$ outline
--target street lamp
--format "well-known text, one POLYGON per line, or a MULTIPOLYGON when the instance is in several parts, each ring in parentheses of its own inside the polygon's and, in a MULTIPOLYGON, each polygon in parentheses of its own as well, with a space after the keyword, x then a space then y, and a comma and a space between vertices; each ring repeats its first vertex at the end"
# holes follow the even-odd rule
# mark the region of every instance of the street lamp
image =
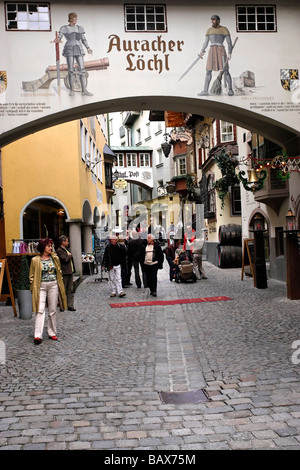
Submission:
POLYGON ((112 182, 114 182, 118 180, 120 175, 119 171, 117 169, 113 172, 112 177, 112 182))
POLYGON ((253 223, 251 231, 253 231, 254 235, 254 276, 255 274, 254 283, 255 287, 261 289, 267 288, 267 279, 265 258, 264 243, 265 221, 264 217, 261 214, 257 213, 254 217, 252 221, 253 223))
POLYGON ((287 294, 287 298, 291 300, 300 299, 300 285, 299 281, 300 275, 300 257, 299 240, 299 236, 300 230, 297 230, 296 225, 296 218, 294 213, 291 208, 286 215, 286 230, 282 232, 286 234, 286 276, 287 294))
POLYGON ((295 215, 291 209, 289 209, 287 214, 286 215, 286 230, 295 230, 296 228, 295 219, 295 215))
POLYGON ((165 133, 164 135, 165 141, 161 145, 162 150, 166 158, 168 158, 171 150, 171 145, 169 141, 168 143, 168 138, 170 137, 168 133, 165 133))
POLYGON ((253 221, 253 231, 257 232, 261 231, 261 232, 265 231, 265 222, 264 217, 257 213, 254 217, 252 223, 253 221))

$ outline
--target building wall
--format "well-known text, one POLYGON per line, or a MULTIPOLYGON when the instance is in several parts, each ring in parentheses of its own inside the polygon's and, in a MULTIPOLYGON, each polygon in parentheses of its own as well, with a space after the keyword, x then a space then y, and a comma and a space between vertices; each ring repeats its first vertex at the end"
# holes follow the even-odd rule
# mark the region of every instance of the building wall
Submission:
MULTIPOLYGON (((65 208, 67 220, 71 223, 75 220, 78 225, 86 224, 90 225, 94 223, 93 216, 95 207, 101 209, 101 203, 106 204, 105 180, 103 175, 102 184, 91 171, 86 171, 86 163, 82 156, 82 149, 80 131, 80 121, 73 121, 38 132, 10 144, 2 149, 2 162, 3 188, 5 196, 5 217, 6 249, 8 254, 12 249, 12 239, 22 239, 22 224, 23 212, 29 204, 42 198, 59 202, 65 208)), ((100 122, 93 118, 94 140, 101 153, 105 142, 101 129, 100 122)), ((81 253, 87 245, 92 252, 91 237, 87 236, 90 241, 85 247, 81 247, 81 240, 76 240, 76 250, 81 253)), ((82 120, 89 134, 91 131, 91 118, 82 120)))
MULTIPOLYGON (((130 109, 173 109, 181 111, 188 106, 188 112, 199 113, 208 116, 215 116, 257 131, 262 128, 266 137, 274 138, 291 149, 299 149, 299 98, 296 91, 284 89, 281 82, 281 70, 298 69, 298 51, 296 45, 299 38, 298 28, 299 4, 291 0, 279 0, 275 1, 277 32, 237 31, 236 3, 232 0, 214 2, 213 9, 208 1, 190 0, 188 4, 179 5, 177 0, 166 0, 166 30, 162 32, 142 31, 125 31, 124 2, 120 0, 110 2, 93 0, 87 3, 77 1, 71 2, 55 1, 51 1, 51 31, 14 31, 6 29, 4 13, 0 18, 0 40, 5 45, 1 58, 1 70, 5 71, 7 79, 2 82, 0 106, 1 114, 6 117, 1 124, 0 145, 5 145, 9 139, 55 122, 58 113, 67 120, 95 114, 95 108, 100 113, 130 109), (47 66, 56 67, 56 56, 53 41, 56 31, 66 24, 69 10, 78 12, 78 24, 84 27, 88 42, 93 51, 93 55, 85 54, 85 61, 97 61, 104 58, 107 63, 106 67, 98 69, 96 65, 88 72, 88 87, 93 96, 82 96, 80 92, 71 97, 62 78, 60 94, 55 74, 45 88, 34 89, 32 84, 44 77, 47 66), (181 79, 182 75, 196 58, 204 42, 206 32, 211 24, 210 18, 213 13, 221 16, 221 24, 228 28, 233 40, 238 39, 230 61, 230 71, 236 87, 234 96, 229 96, 226 90, 219 95, 199 96, 205 80, 207 54, 181 79), (249 71, 254 80, 250 87, 240 80, 249 71)), ((60 64, 66 64, 60 44, 60 64)), ((5 2, 1 0, 1 11, 5 13, 5 2)), ((256 5, 255 0, 250 0, 246 5, 256 5)))

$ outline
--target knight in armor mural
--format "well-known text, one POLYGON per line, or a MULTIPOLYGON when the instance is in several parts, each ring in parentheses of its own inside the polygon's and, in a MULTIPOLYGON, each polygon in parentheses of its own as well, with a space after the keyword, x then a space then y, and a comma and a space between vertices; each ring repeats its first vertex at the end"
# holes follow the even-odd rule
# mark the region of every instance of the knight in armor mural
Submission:
POLYGON ((68 78, 70 89, 70 96, 74 95, 75 77, 75 73, 74 66, 76 61, 78 67, 78 71, 81 88, 81 94, 83 95, 92 96, 92 93, 88 92, 86 88, 86 73, 84 63, 84 58, 85 52, 82 43, 89 54, 93 54, 92 50, 89 46, 86 38, 84 28, 81 26, 77 25, 77 15, 74 11, 68 14, 68 20, 69 24, 61 27, 57 38, 55 38, 54 42, 59 42, 63 36, 67 39, 62 54, 65 58, 66 57, 68 69, 68 78))
POLYGON ((228 60, 230 60, 233 47, 230 34, 227 28, 220 25, 220 17, 217 15, 212 15, 211 20, 212 26, 207 30, 204 43, 199 55, 201 59, 204 56, 206 49, 210 43, 207 61, 205 82, 203 91, 198 94, 200 96, 204 96, 209 94, 209 87, 212 77, 212 71, 224 71, 224 78, 228 91, 228 95, 231 96, 234 94, 232 87, 232 78, 229 72, 228 60), (228 56, 226 56, 225 48, 223 44, 226 39, 228 50, 228 56))

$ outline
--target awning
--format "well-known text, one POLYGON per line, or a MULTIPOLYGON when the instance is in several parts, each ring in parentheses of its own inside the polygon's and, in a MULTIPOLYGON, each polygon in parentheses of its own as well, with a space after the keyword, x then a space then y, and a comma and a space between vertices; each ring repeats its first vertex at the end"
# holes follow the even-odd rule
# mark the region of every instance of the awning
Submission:
POLYGON ((103 150, 103 155, 106 157, 114 158, 115 160, 116 156, 114 152, 113 152, 107 144, 105 144, 103 150))

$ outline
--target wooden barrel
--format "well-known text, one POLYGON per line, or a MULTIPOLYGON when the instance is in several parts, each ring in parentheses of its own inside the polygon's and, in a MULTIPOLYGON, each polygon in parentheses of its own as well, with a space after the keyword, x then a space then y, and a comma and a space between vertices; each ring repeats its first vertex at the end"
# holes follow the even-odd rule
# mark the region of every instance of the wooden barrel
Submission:
POLYGON ((219 245, 218 248, 218 265, 219 267, 224 269, 229 268, 237 268, 242 266, 242 247, 236 246, 225 246, 219 245))
POLYGON ((218 236, 219 240, 219 244, 223 246, 242 246, 242 236, 241 225, 233 224, 229 224, 225 225, 221 225, 219 228, 219 232, 218 236))

